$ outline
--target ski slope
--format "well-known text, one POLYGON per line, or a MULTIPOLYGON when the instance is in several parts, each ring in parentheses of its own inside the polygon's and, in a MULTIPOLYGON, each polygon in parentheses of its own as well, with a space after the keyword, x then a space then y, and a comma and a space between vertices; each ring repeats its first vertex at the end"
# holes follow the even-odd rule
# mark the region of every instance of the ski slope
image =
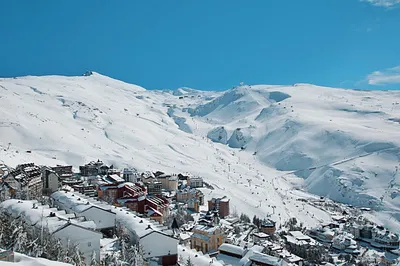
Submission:
POLYGON ((231 199, 231 209, 251 215, 269 216, 280 223, 293 216, 310 226, 331 219, 330 214, 309 204, 299 204, 293 188, 298 188, 346 203, 374 208, 374 218, 392 228, 399 225, 400 215, 399 185, 400 137, 400 92, 342 90, 306 84, 290 86, 257 85, 253 86, 244 85, 233 88, 225 92, 205 92, 187 88, 170 91, 146 90, 142 87, 115 80, 97 73, 92 75, 75 77, 51 76, 36 77, 31 76, 0 80, 0 161, 14 167, 18 163, 32 161, 40 164, 53 165, 67 163, 76 167, 92 160, 100 159, 117 167, 134 167, 142 171, 149 170, 176 173, 189 173, 202 176, 216 189, 204 189, 207 198, 226 195, 231 199))

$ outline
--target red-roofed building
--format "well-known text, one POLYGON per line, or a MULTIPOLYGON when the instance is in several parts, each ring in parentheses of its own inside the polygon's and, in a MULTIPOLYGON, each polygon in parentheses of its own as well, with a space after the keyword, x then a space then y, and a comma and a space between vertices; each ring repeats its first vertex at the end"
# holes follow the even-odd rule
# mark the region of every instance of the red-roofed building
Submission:
POLYGON ((106 184, 99 186, 98 193, 98 197, 116 206, 123 206, 128 208, 141 214, 144 214, 151 218, 160 222, 161 222, 165 219, 163 218, 169 214, 169 202, 166 198, 159 196, 152 195, 148 195, 145 187, 140 184, 136 183, 125 183, 121 184, 106 184))

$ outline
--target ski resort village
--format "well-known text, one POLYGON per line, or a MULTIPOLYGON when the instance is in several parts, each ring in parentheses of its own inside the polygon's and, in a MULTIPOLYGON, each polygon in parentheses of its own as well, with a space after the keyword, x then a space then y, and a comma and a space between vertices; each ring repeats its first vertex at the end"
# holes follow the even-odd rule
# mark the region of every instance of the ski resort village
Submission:
POLYGON ((0 265, 115 265, 245 266, 342 265, 399 265, 400 191, 400 103, 400 93, 395 91, 357 91, 323 87, 309 84, 279 85, 248 85, 243 83, 226 91, 200 91, 189 88, 170 90, 149 90, 90 71, 81 76, 31 76, 0 79, 0 265))
POLYGON ((253 265, 348 265, 352 263, 359 265, 394 265, 398 262, 399 250, 399 235, 363 217, 363 213, 371 210, 338 203, 323 197, 318 197, 299 191, 296 201, 306 211, 306 204, 328 212, 332 219, 328 221, 322 221, 313 227, 307 227, 295 217, 285 220, 274 221, 273 215, 252 217, 231 207, 229 197, 208 197, 214 188, 201 177, 185 173, 170 174, 154 170, 140 173, 134 168, 117 169, 98 160, 79 167, 79 172, 74 172, 71 165, 44 166, 31 163, 20 164, 13 168, 1 164, 0 214, 1 218, 0 243, 3 248, 0 260, 15 262, 15 253, 19 252, 34 257, 40 257, 78 265, 230 265, 234 266, 253 265))

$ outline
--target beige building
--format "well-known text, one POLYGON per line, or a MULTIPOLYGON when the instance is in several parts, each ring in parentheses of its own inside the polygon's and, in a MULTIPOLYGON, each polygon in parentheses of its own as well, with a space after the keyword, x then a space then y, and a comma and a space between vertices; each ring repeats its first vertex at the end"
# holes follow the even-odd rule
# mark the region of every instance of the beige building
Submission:
POLYGON ((178 202, 188 202, 189 200, 196 199, 199 201, 199 205, 203 205, 204 203, 204 194, 199 190, 192 188, 186 187, 186 188, 179 190, 176 193, 176 198, 178 202))
POLYGON ((177 176, 173 176, 162 174, 164 175, 161 175, 157 176, 157 180, 162 183, 162 188, 169 191, 173 191, 177 190, 178 184, 178 180, 177 176))
POLYGON ((219 247, 225 242, 225 237, 221 228, 222 227, 216 226, 198 225, 193 228, 191 239, 191 248, 201 252, 206 253, 210 252, 217 251, 219 247))

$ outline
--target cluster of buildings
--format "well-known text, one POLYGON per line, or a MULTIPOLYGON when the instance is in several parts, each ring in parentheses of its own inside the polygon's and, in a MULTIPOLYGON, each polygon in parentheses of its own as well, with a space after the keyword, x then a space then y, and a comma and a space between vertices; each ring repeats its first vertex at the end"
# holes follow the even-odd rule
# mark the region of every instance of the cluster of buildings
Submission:
MULTIPOLYGON (((276 223, 266 218, 257 229, 255 225, 242 222, 238 219, 230 216, 223 219, 219 217, 219 211, 214 208, 201 217, 196 225, 190 229, 190 242, 185 242, 181 241, 181 244, 191 250, 195 250, 195 255, 188 254, 184 249, 181 253, 190 257, 195 265, 223 265, 240 266, 244 265, 249 266, 253 265, 274 266, 303 265, 304 260, 284 249, 284 247, 272 241, 276 231, 276 223), (240 228, 239 232, 233 233, 235 227, 240 228), (231 234, 236 234, 237 239, 231 238, 231 234)), ((187 231, 182 234, 188 234, 187 231)))
POLYGON ((385 250, 392 250, 399 249, 400 243, 400 239, 398 234, 391 232, 383 227, 374 225, 370 223, 359 223, 355 222, 346 226, 348 232, 352 234, 356 240, 363 241, 369 243, 374 247, 385 250))
POLYGON ((89 262, 94 255, 99 262, 100 260, 100 239, 102 238, 102 234, 96 230, 96 225, 94 221, 88 220, 83 216, 73 214, 69 214, 64 210, 59 210, 46 205, 41 205, 35 200, 24 200, 10 199, 0 203, 0 209, 16 219, 23 219, 30 230, 35 231, 38 236, 42 234, 49 234, 60 240, 62 245, 67 248, 68 243, 79 244, 79 249, 82 253, 85 260, 89 262))
POLYGON ((170 227, 163 224, 170 213, 170 206, 173 201, 183 203, 194 212, 200 211, 200 206, 204 204, 204 195, 198 188, 203 186, 202 178, 180 175, 170 175, 160 172, 146 172, 139 175, 135 169, 125 169, 119 171, 98 160, 79 167, 79 173, 74 173, 72 166, 67 165, 50 167, 36 165, 32 163, 18 165, 15 170, 0 164, 0 192, 1 200, 0 209, 17 219, 24 219, 27 225, 39 233, 44 232, 58 238, 65 246, 69 243, 77 244, 86 262, 90 262, 93 257, 100 260, 100 239, 104 237, 111 237, 115 234, 123 233, 128 234, 133 244, 139 244, 143 249, 145 259, 150 259, 161 265, 175 265, 177 261, 177 250, 178 240, 175 233, 168 229, 170 227), (44 195, 50 197, 50 205, 43 205, 39 203, 44 195))
POLYGON ((119 207, 113 206, 96 198, 91 197, 78 193, 80 192, 58 191, 51 195, 51 205, 42 205, 34 200, 22 200, 12 199, 6 200, 0 203, 0 210, 18 219, 23 219, 32 230, 37 230, 39 236, 40 232, 51 235, 61 240, 62 245, 66 247, 72 243, 76 245, 83 255, 85 262, 89 265, 93 257, 96 256, 97 261, 100 261, 100 240, 104 237, 109 237, 116 233, 124 233, 128 235, 131 243, 140 245, 143 249, 143 254, 145 259, 150 259, 160 265, 176 265, 178 256, 177 251, 178 239, 173 236, 173 232, 166 227, 155 221, 153 221, 125 207, 119 207), (47 230, 42 230, 43 225, 47 230))
POLYGON ((204 204, 204 194, 196 188, 203 187, 203 179, 199 177, 191 177, 180 174, 176 175, 169 175, 159 171, 155 172, 147 172, 140 174, 134 169, 125 168, 121 172, 97 159, 79 167, 79 173, 74 173, 72 165, 58 165, 53 167, 41 166, 30 163, 18 165, 15 169, 10 169, 4 165, 0 167, 0 199, 11 198, 29 200, 39 199, 44 195, 50 195, 62 188, 68 188, 88 196, 97 197, 115 206, 125 207, 158 221, 163 222, 168 215, 170 202, 174 200, 187 204, 192 211, 199 212, 200 206, 204 204))
POLYGON ((310 237, 321 243, 330 245, 334 248, 350 254, 359 254, 360 245, 357 241, 368 243, 373 247, 383 250, 391 251, 399 249, 400 245, 400 238, 398 234, 391 232, 383 227, 366 222, 362 220, 357 220, 359 221, 336 223, 331 223, 312 229, 306 230, 306 234, 310 237))
MULTIPOLYGON (((294 251, 306 250, 316 246, 322 246, 334 252, 343 252, 355 257, 360 256, 360 241, 367 242, 373 247, 385 250, 399 250, 399 236, 379 226, 357 220, 350 221, 342 217, 336 217, 334 222, 323 224, 317 228, 287 231, 283 236, 276 233, 277 227, 272 219, 263 219, 255 224, 242 221, 238 218, 230 216, 230 200, 225 196, 206 199, 202 189, 204 182, 202 178, 188 175, 170 175, 159 171, 139 173, 134 169, 126 168, 120 171, 98 160, 79 167, 79 173, 74 173, 72 166, 39 166, 32 163, 18 165, 14 170, 0 164, 0 210, 18 219, 22 219, 34 230, 55 236, 66 246, 70 241, 78 245, 87 263, 94 257, 100 259, 100 239, 122 234, 128 235, 131 243, 140 245, 143 249, 144 258, 160 265, 186 265, 178 261, 179 255, 189 256, 196 265, 226 265, 239 266, 264 265, 268 266, 285 265, 302 265, 307 260, 294 251), (183 206, 188 213, 200 213, 199 218, 180 227, 177 234, 177 225, 171 226, 169 217, 176 214, 177 206, 183 206), (41 205, 38 200, 45 194, 51 199, 49 205, 41 205)), ((322 200, 312 204, 324 204, 322 200)), ((339 208, 336 204, 331 208, 339 208)))

